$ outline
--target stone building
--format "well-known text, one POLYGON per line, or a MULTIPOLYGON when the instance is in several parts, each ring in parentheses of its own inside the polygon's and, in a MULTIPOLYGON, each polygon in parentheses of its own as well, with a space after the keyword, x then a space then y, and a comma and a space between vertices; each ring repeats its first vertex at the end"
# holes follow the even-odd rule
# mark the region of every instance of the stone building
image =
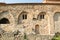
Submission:
MULTIPOLYGON (((0 3, 0 28, 1 30, 0 30, 0 34, 2 34, 2 31, 5 31, 3 32, 4 33, 4 32, 11 33, 16 31, 19 30, 20 33, 24 35, 25 32, 27 35, 30 35, 30 34, 40 35, 42 37, 41 40, 48 40, 48 39, 44 39, 46 37, 48 38, 48 37, 51 37, 54 36, 54 35, 56 32, 60 32, 60 0, 44 0, 43 3, 14 3, 14 4, 6 4, 6 3, 0 3), (42 35, 42 36, 41 35, 42 35), (43 37, 42 36, 43 36, 43 37)), ((40 40, 39 38, 41 38, 37 36, 37 39, 36 40, 40 40)), ((30 40, 33 40, 33 39, 30 39, 30 40)), ((1 36, 1 35, 0 35, 1 36)), ((31 36, 32 37, 32 36, 31 36)))

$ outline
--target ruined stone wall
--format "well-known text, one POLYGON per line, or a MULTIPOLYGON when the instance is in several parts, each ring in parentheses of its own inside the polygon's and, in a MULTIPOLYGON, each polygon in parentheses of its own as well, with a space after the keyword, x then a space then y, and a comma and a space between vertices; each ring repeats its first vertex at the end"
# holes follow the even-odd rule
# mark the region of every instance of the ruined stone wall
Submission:
POLYGON ((20 5, 22 4, 19 5, 4 5, 2 6, 1 4, 0 8, 0 12, 1 16, 0 14, 0 19, 4 17, 9 19, 10 23, 11 24, 0 24, 0 28, 6 32, 9 32, 7 33, 12 32, 16 32, 14 31, 19 30, 21 33, 22 34, 26 33, 27 35, 31 34, 35 34, 33 32, 35 31, 31 29, 35 29, 35 25, 37 25, 38 23, 39 27, 39 35, 50 35, 50 36, 54 35, 55 30, 54 27, 54 21, 53 17, 56 12, 60 12, 60 7, 59 9, 60 5, 27 5, 29 4, 25 5, 20 5), (27 12, 28 14, 28 18, 26 20, 22 20, 22 23, 18 24, 18 22, 19 18, 18 20, 19 16, 22 12, 27 12), (39 20, 33 20, 33 16, 35 18, 37 18, 38 14, 42 12, 45 12, 46 13, 45 17, 46 18, 41 21, 39 20))

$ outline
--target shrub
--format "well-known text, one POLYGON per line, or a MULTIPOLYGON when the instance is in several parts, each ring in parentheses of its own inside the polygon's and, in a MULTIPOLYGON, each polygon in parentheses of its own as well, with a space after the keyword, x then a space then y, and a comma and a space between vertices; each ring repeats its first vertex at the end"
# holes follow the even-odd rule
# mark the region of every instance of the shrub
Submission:
POLYGON ((56 34, 55 32, 55 36, 51 39, 54 40, 60 40, 60 33, 58 32, 56 34))

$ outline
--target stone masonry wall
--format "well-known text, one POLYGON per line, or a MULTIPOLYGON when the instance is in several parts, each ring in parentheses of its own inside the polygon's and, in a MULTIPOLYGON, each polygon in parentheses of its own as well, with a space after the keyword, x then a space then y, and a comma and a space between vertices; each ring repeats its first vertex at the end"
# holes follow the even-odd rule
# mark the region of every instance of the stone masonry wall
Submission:
MULTIPOLYGON (((25 32, 27 35, 31 34, 35 34, 32 32, 35 32, 31 29, 35 29, 35 25, 37 25, 38 23, 39 27, 39 35, 50 35, 51 36, 52 35, 53 36, 55 31, 54 30, 54 21, 53 17, 55 13, 56 12, 60 12, 60 7, 59 9, 60 5, 27 5, 29 4, 25 5, 20 5, 22 4, 18 5, 0 5, 0 12, 1 16, 0 14, 0 19, 4 17, 8 19, 9 19, 10 23, 11 24, 0 24, 0 28, 4 30, 4 31, 8 33, 11 32, 11 33, 16 31, 19 30, 23 36, 25 32), (28 13, 28 17, 27 20, 22 20, 22 23, 18 24, 18 20, 20 19, 18 19, 20 14, 23 12, 24 12, 24 11, 28 13), (33 20, 33 17, 37 18, 38 14, 42 12, 45 12, 46 13, 45 17, 46 18, 41 21, 39 20, 33 20), (25 29, 24 27, 25 25, 25 29)), ((11 40, 13 40, 12 38, 11 40)), ((43 40, 43 39, 42 38, 42 40, 43 40)))

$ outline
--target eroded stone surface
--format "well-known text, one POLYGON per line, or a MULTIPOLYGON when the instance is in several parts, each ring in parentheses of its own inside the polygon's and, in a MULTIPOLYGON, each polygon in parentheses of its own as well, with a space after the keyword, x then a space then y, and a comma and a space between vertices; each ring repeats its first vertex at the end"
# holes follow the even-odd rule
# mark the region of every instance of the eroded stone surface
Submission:
MULTIPOLYGON (((55 32, 60 32, 60 31, 57 31, 60 30, 60 28, 58 30, 57 29, 55 29, 57 26, 55 26, 55 22, 57 22, 59 24, 59 21, 54 21, 54 16, 56 12, 59 12, 60 13, 60 5, 48 5, 46 4, 44 5, 42 4, 40 5, 40 4, 39 5, 35 5, 35 4, 33 5, 33 4, 31 4, 29 5, 28 3, 27 5, 24 4, 24 5, 18 4, 18 5, 0 5, 0 19, 2 19, 2 18, 7 18, 9 20, 10 24, 0 24, 0 28, 2 29, 0 30, 1 37, 0 38, 1 40, 24 40, 24 33, 26 33, 27 34, 27 38, 28 40, 35 40, 36 39, 36 40, 51 40, 49 38, 52 38, 50 37, 52 35, 53 36, 55 34, 55 32), (21 20, 19 19, 20 16, 19 15, 21 15, 22 12, 27 12, 28 15, 27 15, 27 19, 26 20, 22 20, 21 23, 19 23, 19 20, 21 20), (47 14, 44 16, 45 18, 42 20, 38 20, 37 17, 41 12, 45 12, 47 14), (39 35, 38 35, 35 33, 35 30, 36 28, 35 27, 36 25, 39 25, 39 28, 38 28, 39 29, 39 35), (17 31, 17 30, 20 32, 18 34, 14 34, 16 30, 17 31), (33 20, 33 18, 35 19, 33 20), (33 34, 32 36, 31 34, 33 34), (3 30, 1 31, 1 30, 3 30), (36 35, 35 34, 36 34, 36 35), (15 36, 14 36, 15 35, 15 36), (45 35, 46 35, 46 36, 45 35)), ((60 19, 57 19, 60 20, 60 19)), ((59 17, 58 17, 59 18, 59 17)), ((58 26, 59 27, 59 26, 58 26)))

